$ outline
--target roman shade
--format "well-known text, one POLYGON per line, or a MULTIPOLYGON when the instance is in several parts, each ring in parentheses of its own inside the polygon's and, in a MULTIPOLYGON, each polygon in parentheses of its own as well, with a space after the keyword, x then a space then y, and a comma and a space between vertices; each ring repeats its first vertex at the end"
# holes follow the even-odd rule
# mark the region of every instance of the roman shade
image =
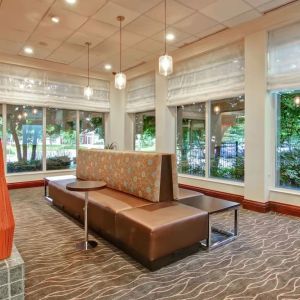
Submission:
POLYGON ((155 73, 151 72, 128 81, 127 98, 126 111, 129 113, 142 112, 156 109, 155 108, 155 73))
POLYGON ((243 43, 239 42, 200 55, 184 61, 180 62, 175 65, 175 73, 168 78, 168 105, 173 106, 188 104, 210 100, 214 100, 237 96, 244 93, 244 52, 243 43))
POLYGON ((300 88, 300 23, 295 23, 269 32, 268 51, 268 90, 275 90, 289 88, 300 88))
POLYGON ((0 103, 19 104, 26 103, 26 105, 39 106, 67 109, 75 109, 89 111, 100 111, 104 112, 109 111, 110 104, 109 99, 109 82, 104 80, 94 79, 90 79, 90 84, 94 90, 94 94, 89 100, 84 97, 84 88, 87 83, 87 79, 83 77, 59 73, 2 63, 0 66, 0 103))

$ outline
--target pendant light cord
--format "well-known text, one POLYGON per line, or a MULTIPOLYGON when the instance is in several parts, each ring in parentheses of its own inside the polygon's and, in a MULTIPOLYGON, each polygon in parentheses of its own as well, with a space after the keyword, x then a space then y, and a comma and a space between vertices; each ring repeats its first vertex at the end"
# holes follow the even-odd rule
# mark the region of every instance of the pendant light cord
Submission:
POLYGON ((164 1, 165 7, 165 34, 164 38, 165 42, 165 56, 167 53, 166 37, 167 31, 167 4, 166 0, 164 1))
POLYGON ((90 56, 89 58, 90 54, 89 55, 90 47, 90 43, 86 44, 88 45, 88 85, 89 87, 89 83, 90 79, 89 81, 90 77, 89 79, 90 75, 90 56))
POLYGON ((120 68, 120 74, 122 69, 122 60, 121 62, 122 58, 122 54, 121 56, 122 50, 122 43, 121 45, 122 41, 122 27, 121 23, 122 25, 122 21, 120 18, 120 65, 119 70, 120 68))

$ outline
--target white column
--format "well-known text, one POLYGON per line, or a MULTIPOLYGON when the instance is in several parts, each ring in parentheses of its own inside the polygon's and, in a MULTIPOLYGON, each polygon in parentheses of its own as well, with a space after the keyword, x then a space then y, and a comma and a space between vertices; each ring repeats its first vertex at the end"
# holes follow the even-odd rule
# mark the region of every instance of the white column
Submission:
POLYGON ((114 81, 111 81, 110 86, 110 107, 109 126, 107 126, 108 132, 107 141, 111 142, 110 143, 114 142, 118 145, 118 150, 125 150, 125 113, 126 93, 126 89, 122 90, 119 90, 114 87, 114 81))
POLYGON ((271 102, 267 94, 267 32, 263 31, 246 36, 245 41, 245 194, 244 199, 262 202, 268 202, 268 193, 270 173, 270 163, 271 152, 270 133, 271 122, 270 118, 271 112, 271 102))
POLYGON ((167 107, 168 84, 167 77, 161 75, 156 72, 155 77, 155 105, 156 109, 155 113, 156 119, 156 152, 166 152, 173 153, 175 152, 176 134, 176 107, 167 107))

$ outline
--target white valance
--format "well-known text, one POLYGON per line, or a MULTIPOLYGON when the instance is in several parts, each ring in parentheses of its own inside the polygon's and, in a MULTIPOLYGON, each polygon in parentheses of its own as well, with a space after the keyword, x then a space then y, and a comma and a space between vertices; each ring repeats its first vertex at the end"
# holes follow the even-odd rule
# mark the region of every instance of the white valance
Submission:
POLYGON ((19 104, 26 103, 26 105, 41 106, 70 109, 108 112, 110 105, 109 98, 109 82, 104 80, 90 79, 90 85, 94 91, 93 96, 89 100, 84 97, 84 88, 87 83, 87 79, 83 77, 52 72, 30 68, 6 64, 0 64, 0 103, 19 104))
POLYGON ((268 86, 269 90, 283 89, 288 88, 300 88, 300 23, 295 23, 270 32, 269 33, 268 58, 268 86))
POLYGON ((130 113, 147 111, 155 109, 155 73, 151 72, 151 73, 146 74, 128 81, 126 111, 130 113))
POLYGON ((175 73, 168 78, 168 104, 174 106, 210 100, 214 100, 237 96, 244 93, 244 50, 243 43, 240 42, 221 48, 211 51, 181 62, 175 65, 175 73))

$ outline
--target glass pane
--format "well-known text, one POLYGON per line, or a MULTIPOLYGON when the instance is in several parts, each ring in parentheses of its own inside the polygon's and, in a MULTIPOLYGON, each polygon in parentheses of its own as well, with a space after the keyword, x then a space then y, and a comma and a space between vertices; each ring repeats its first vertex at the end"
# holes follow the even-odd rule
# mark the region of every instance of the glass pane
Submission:
POLYGON ((42 108, 27 106, 23 106, 7 105, 7 136, 6 147, 7 151, 6 155, 7 159, 7 172, 11 173, 23 172, 42 171, 42 139, 43 115, 42 108))
POLYGON ((205 103, 199 103, 197 104, 181 106, 177 108, 177 159, 178 172, 188 174, 200 176, 205 176, 205 110, 205 103))
POLYGON ((244 99, 241 95, 240 97, 223 100, 213 101, 211 103, 211 136, 210 159, 210 176, 213 177, 232 180, 243 181, 244 177, 244 125, 245 121, 244 112, 244 99))
POLYGON ((71 169, 76 167, 76 111, 69 110, 48 108, 46 118, 46 156, 47 160, 46 162, 47 170, 71 169))
POLYGON ((155 131, 155 111, 149 111, 151 112, 136 113, 135 116, 135 150, 138 151, 155 151, 156 144, 155 131))
POLYGON ((299 189, 300 187, 300 98, 300 94, 293 93, 291 94, 283 94, 279 96, 278 105, 278 112, 277 151, 277 186, 288 188, 299 189))
POLYGON ((80 115, 80 146, 82 147, 104 149, 105 145, 104 136, 104 115, 103 113, 95 112, 82 112, 81 110, 80 115))

